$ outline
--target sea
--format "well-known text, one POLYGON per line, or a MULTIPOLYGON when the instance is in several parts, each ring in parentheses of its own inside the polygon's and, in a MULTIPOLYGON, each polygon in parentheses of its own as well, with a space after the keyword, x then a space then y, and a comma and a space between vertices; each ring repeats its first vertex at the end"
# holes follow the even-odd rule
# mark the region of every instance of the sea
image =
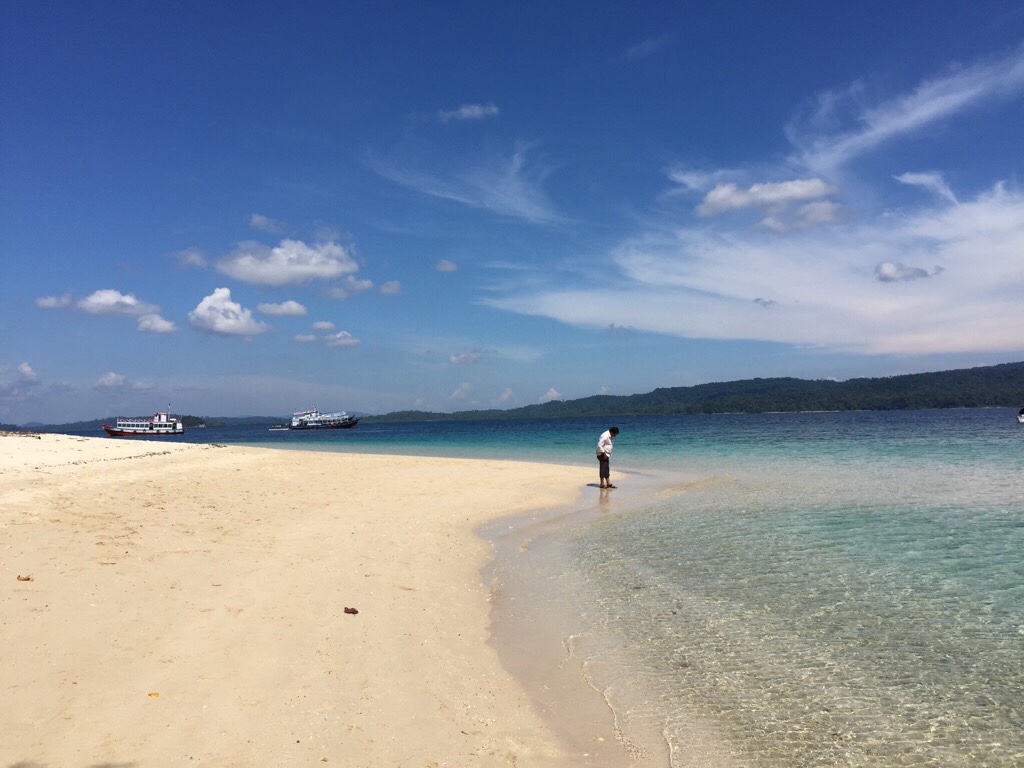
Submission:
POLYGON ((271 432, 262 427, 193 429, 184 439, 299 449, 528 460, 592 466, 595 476, 573 512, 545 527, 541 596, 559 603, 565 652, 612 709, 616 731, 639 763, 686 767, 934 766, 971 768, 1024 766, 1024 430, 1012 409, 718 415, 360 425, 356 429, 326 432, 271 432), (599 433, 613 425, 620 427, 612 459, 613 492, 599 492, 594 449, 599 433))

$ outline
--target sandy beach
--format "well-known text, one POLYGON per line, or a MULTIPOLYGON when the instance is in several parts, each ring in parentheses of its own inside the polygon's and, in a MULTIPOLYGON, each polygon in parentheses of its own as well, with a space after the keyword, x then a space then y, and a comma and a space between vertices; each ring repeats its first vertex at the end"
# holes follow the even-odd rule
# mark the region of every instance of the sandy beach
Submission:
POLYGON ((0 435, 0 583, 0 764, 49 768, 102 765, 141 767, 202 764, 217 766, 571 766, 591 764, 590 746, 607 746, 609 723, 598 717, 591 736, 571 744, 551 730, 489 643, 490 589, 482 574, 493 547, 475 532, 487 520, 575 503, 593 473, 589 468, 507 462, 325 453, 52 435, 0 435))

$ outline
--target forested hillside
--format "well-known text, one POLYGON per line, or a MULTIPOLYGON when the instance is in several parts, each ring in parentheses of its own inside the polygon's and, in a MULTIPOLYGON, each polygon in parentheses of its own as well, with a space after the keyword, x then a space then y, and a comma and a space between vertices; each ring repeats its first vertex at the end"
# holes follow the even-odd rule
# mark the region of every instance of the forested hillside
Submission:
POLYGON ((545 418, 593 416, 783 412, 802 411, 887 410, 970 407, 1019 407, 1024 405, 1024 361, 985 367, 880 378, 851 379, 843 382, 789 378, 754 379, 706 384, 688 387, 660 388, 648 393, 623 396, 599 395, 570 401, 557 401, 507 410, 466 411, 448 414, 407 411, 366 418, 368 422, 435 420, 545 418))

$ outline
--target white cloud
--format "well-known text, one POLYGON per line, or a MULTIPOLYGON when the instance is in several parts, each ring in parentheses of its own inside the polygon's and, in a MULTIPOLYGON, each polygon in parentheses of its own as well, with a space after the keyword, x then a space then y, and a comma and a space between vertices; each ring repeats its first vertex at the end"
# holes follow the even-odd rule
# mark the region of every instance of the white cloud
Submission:
POLYGON ((449 396, 448 400, 461 400, 466 398, 471 390, 471 384, 464 382, 457 387, 449 396))
POLYGON ((175 332, 177 328, 174 322, 164 319, 160 314, 147 314, 139 317, 137 324, 137 328, 140 332, 156 334, 166 334, 175 332))
POLYGON ((917 267, 909 267, 897 262, 883 262, 876 267, 875 272, 876 277, 879 281, 886 282, 895 282, 911 280, 930 277, 930 273, 925 269, 917 267))
POLYGON ((435 269, 439 272, 453 272, 458 270, 458 267, 456 263, 450 260, 442 259, 436 265, 435 269))
POLYGON ((928 190, 938 195, 938 196, 955 204, 958 202, 956 197, 951 189, 946 183, 940 173, 936 172, 912 173, 908 172, 895 176, 894 178, 904 184, 918 186, 928 190))
POLYGON ((112 372, 106 372, 97 381, 94 387, 100 390, 109 390, 122 389, 127 386, 127 380, 123 375, 112 372))
POLYGON ((331 279, 356 272, 358 266, 346 248, 335 242, 317 243, 311 246, 299 240, 282 240, 278 247, 270 248, 260 243, 250 242, 239 244, 234 252, 218 262, 217 269, 223 273, 245 282, 276 286, 305 283, 314 279, 331 279))
POLYGON ((88 297, 79 301, 77 305, 81 310, 94 315, 116 315, 137 316, 160 313, 159 307, 141 301, 131 294, 124 294, 112 289, 104 289, 96 291, 88 297))
POLYGON ((37 298, 35 301, 37 307, 48 309, 63 308, 70 306, 73 302, 73 298, 70 293, 66 293, 60 296, 49 296, 37 298))
POLYGON ((380 289, 381 293, 387 295, 396 295, 400 293, 402 288, 401 282, 396 280, 388 281, 383 284, 380 289))
POLYGON ((627 60, 636 61, 649 57, 660 51, 666 47, 671 43, 672 39, 671 35, 666 34, 655 38, 648 38, 628 48, 623 55, 627 60))
POLYGON ((614 325, 689 338, 757 340, 864 354, 918 354, 1022 350, 1024 346, 1024 303, 1012 286, 1024 285, 1024 194, 998 185, 970 202, 882 215, 828 228, 806 230, 782 237, 747 230, 721 235, 708 228, 678 228, 669 232, 654 230, 622 244, 612 255, 620 273, 613 278, 614 286, 528 292, 485 301, 492 306, 598 329, 614 325))
POLYGON ((561 399, 562 395, 558 390, 552 387, 537 399, 539 404, 561 399))
POLYGON ((1012 97, 1024 88, 1024 47, 1019 47, 1011 54, 1003 58, 954 69, 944 75, 921 83, 913 92, 874 106, 863 106, 863 87, 858 82, 845 92, 828 92, 819 95, 811 111, 801 119, 790 124, 787 130, 790 140, 798 149, 796 161, 813 172, 830 176, 855 157, 874 150, 884 143, 913 134, 926 126, 996 99, 1012 97), (821 131, 822 126, 842 125, 846 121, 856 127, 829 135, 821 131), (842 120, 841 111, 849 107, 851 114, 847 120, 842 120))
POLYGON ((282 223, 269 217, 259 214, 253 213, 250 217, 250 226, 254 229, 272 234, 279 234, 283 231, 284 227, 282 223))
POLYGON ((549 169, 527 163, 529 146, 520 145, 508 156, 491 156, 456 170, 424 171, 411 167, 400 167, 397 163, 375 162, 374 167, 379 174, 397 183, 435 197, 451 200, 473 207, 491 211, 500 215, 536 223, 554 222, 561 219, 542 188, 549 169))
POLYGON ((312 334, 299 334, 294 336, 294 341, 298 343, 311 343, 316 340, 316 336, 312 334))
POLYGON ((358 345, 359 341, 349 333, 345 331, 339 331, 325 338, 326 346, 346 348, 358 345))
POLYGON ((18 400, 29 396, 37 387, 41 386, 40 379, 29 363, 23 361, 12 370, 8 365, 0 364, 0 399, 9 400, 18 400))
POLYGON ((230 288, 216 288, 212 294, 202 299, 195 309, 189 312, 189 321, 193 328, 205 332, 223 335, 233 335, 250 337, 261 334, 269 330, 269 326, 254 319, 251 310, 243 308, 239 303, 232 301, 230 288))
POLYGON ((317 321, 312 324, 312 328, 315 330, 325 331, 334 330, 336 326, 333 322, 329 321, 317 321))
POLYGON ((513 395, 513 391, 511 387, 505 387, 496 399, 495 404, 499 405, 509 402, 513 395))
POLYGON ((332 298, 342 300, 349 298, 351 295, 371 289, 374 284, 372 280, 366 279, 358 279, 349 274, 343 282, 342 286, 334 286, 327 290, 327 295, 332 298))
POLYGON ((474 351, 470 351, 462 353, 452 353, 449 357, 449 362, 454 365, 462 365, 475 363, 479 358, 479 353, 474 351))
POLYGON ((191 248, 176 252, 175 257, 181 267, 205 267, 207 263, 205 256, 199 249, 191 248))
POLYGON ((305 306, 300 303, 293 300, 288 300, 281 303, 261 303, 256 306, 261 313, 274 316, 303 316, 307 314, 307 310, 305 306))
POLYGON ((437 118, 442 122, 476 120, 480 120, 490 117, 496 116, 500 114, 500 109, 492 103, 487 105, 475 104, 469 104, 463 105, 454 110, 440 111, 437 114, 437 118))
POLYGON ((811 178, 775 183, 757 183, 746 189, 739 189, 734 183, 725 183, 717 185, 708 193, 697 209, 698 213, 703 216, 711 216, 725 212, 747 208, 777 209, 798 201, 806 201, 831 195, 837 192, 836 188, 819 178, 811 178))

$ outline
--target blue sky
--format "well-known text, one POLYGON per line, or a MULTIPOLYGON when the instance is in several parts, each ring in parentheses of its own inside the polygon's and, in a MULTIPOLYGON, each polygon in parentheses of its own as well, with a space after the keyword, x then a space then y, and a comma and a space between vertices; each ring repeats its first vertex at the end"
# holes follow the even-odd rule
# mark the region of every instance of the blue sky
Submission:
POLYGON ((526 1, 509 4, 457 2, 133 3, 9 2, 0 11, 0 423, 66 421, 163 410, 200 415, 277 415, 312 406, 370 412, 490 408, 754 377, 852 378, 1024 361, 1024 2, 551 3, 526 1))

